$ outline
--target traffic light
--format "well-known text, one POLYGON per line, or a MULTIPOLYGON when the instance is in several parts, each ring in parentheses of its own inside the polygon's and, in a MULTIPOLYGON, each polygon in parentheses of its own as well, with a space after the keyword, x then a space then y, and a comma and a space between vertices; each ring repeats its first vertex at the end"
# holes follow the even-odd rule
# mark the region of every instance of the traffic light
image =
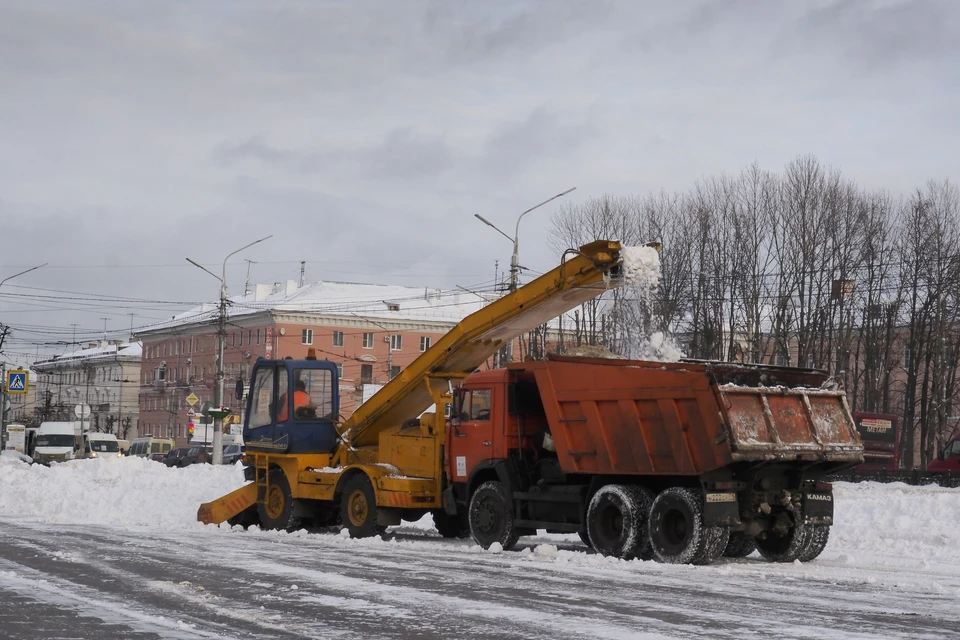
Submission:
POLYGON ((195 430, 195 424, 191 421, 188 425, 188 437, 193 438, 195 430))

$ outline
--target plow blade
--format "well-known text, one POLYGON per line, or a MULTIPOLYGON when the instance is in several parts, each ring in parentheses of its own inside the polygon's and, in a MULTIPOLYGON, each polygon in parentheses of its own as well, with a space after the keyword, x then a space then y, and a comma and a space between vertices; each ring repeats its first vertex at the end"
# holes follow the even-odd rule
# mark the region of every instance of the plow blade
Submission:
POLYGON ((257 499, 257 485, 251 482, 236 490, 218 499, 201 505, 198 510, 197 520, 205 524, 220 524, 235 518, 248 509, 255 507, 257 499))

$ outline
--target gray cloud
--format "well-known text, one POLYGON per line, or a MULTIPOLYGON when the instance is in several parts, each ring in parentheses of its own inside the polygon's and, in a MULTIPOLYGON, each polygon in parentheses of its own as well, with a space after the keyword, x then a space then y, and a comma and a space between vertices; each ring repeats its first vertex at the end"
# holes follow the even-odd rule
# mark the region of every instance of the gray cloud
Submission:
MULTIPOLYGON (((521 210, 573 185, 572 200, 603 194, 686 188, 697 179, 757 162, 773 170, 800 153, 813 153, 866 186, 905 192, 929 178, 949 176, 956 164, 960 2, 899 0, 790 2, 501 0, 482 2, 431 0, 168 2, 138 3, 98 0, 79 3, 5 0, 0 5, 0 275, 43 261, 56 266, 27 275, 20 284, 166 300, 213 298, 217 283, 184 262, 185 255, 215 265, 235 247, 272 232, 275 238, 236 258, 227 275, 232 288, 246 277, 245 256, 255 260, 254 277, 269 282, 298 275, 300 259, 311 276, 447 287, 492 279, 494 260, 507 261, 510 243, 472 218, 475 212, 510 228, 521 210)), ((99 316, 125 316, 126 309, 62 311, 19 304, 0 298, 0 322, 97 328, 99 316)), ((524 218, 522 263, 545 270, 556 261, 543 240, 553 206, 524 218)))

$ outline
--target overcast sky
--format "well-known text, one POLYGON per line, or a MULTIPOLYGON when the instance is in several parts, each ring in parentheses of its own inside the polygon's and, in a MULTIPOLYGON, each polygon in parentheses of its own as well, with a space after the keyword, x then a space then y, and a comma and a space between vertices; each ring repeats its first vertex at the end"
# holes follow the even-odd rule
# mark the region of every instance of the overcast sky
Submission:
MULTIPOLYGON (((266 282, 299 277, 299 260, 307 260, 307 280, 327 279, 437 287, 468 286, 493 279, 494 260, 509 264, 510 242, 472 217, 478 212, 510 233, 520 211, 575 185, 568 203, 601 195, 687 189, 698 179, 758 163, 774 171, 799 154, 811 153, 864 185, 903 193, 931 178, 960 177, 960 2, 955 0, 873 1, 505 1, 398 0, 174 2, 0 1, 0 279, 39 262, 49 266, 3 285, 0 321, 20 328, 5 359, 22 362, 31 342, 71 338, 73 322, 82 338, 109 329, 140 325, 170 316, 184 305, 109 304, 9 296, 52 295, 26 286, 171 302, 215 299, 218 282, 185 262, 187 256, 216 268, 231 250, 272 232, 274 238, 235 257, 227 273, 231 293, 241 291, 249 257, 255 281, 266 282)), ((520 233, 521 264, 544 271, 557 263, 543 239, 559 200, 524 218, 520 233)))

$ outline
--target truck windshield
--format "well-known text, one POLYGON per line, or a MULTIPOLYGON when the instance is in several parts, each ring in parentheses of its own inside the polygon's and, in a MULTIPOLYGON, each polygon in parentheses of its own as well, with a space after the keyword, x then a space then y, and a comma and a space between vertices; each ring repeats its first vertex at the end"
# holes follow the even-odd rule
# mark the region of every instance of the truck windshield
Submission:
POLYGON ((119 452, 119 443, 115 441, 103 441, 93 440, 89 442, 91 451, 102 452, 119 452))
POLYGON ((72 447, 74 444, 74 436, 67 434, 42 434, 37 436, 36 447, 72 447))

